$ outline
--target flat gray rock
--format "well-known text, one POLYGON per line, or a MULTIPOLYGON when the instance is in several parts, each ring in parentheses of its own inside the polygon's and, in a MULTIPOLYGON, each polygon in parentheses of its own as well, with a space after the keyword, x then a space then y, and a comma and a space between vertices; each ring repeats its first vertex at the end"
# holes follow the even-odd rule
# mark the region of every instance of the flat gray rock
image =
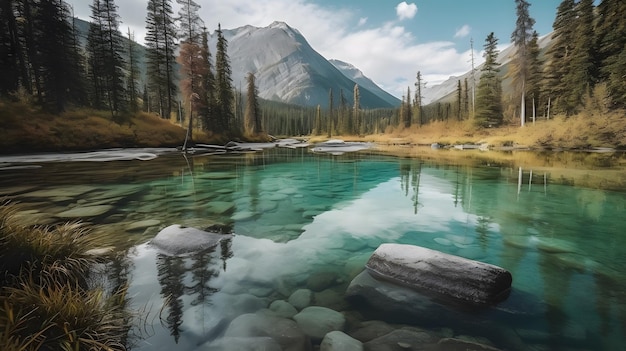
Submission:
POLYGON ((176 255, 205 250, 214 247, 220 243, 220 241, 232 238, 232 234, 225 234, 213 232, 209 232, 190 227, 185 227, 175 224, 167 227, 160 231, 149 243, 167 254, 176 255))
POLYGON ((456 256, 418 246, 398 244, 382 244, 375 251, 366 264, 366 268, 373 277, 384 280, 444 299, 448 299, 455 303, 465 304, 470 306, 491 305, 505 300, 511 291, 512 277, 507 270, 493 265, 456 256))

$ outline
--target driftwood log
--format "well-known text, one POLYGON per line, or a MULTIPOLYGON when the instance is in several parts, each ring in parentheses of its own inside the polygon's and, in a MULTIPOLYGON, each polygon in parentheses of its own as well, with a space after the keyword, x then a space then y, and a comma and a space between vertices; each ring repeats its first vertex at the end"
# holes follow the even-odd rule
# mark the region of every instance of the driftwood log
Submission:
POLYGON ((491 305, 505 300, 511 291, 512 277, 509 271, 497 266, 480 262, 414 245, 392 244, 381 244, 371 256, 366 265, 366 269, 373 277, 404 286, 435 297, 444 299, 464 305, 474 306, 491 305))

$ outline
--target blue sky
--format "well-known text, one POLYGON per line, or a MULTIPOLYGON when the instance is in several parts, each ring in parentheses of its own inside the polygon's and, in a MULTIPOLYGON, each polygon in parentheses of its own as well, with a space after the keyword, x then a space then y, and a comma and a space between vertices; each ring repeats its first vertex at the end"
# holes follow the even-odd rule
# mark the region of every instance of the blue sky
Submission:
MULTIPOLYGON (((477 63, 483 62, 481 53, 485 38, 493 30, 503 49, 510 41, 510 35, 514 28, 516 17, 514 0, 421 0, 409 1, 387 0, 194 0, 201 5, 200 15, 209 29, 214 30, 220 22, 223 28, 230 29, 245 25, 264 27, 275 21, 284 21, 301 32, 315 50, 328 59, 337 59, 353 64, 384 89, 399 97, 414 84, 417 71, 421 71, 422 75, 430 87, 454 75, 460 75, 470 70, 470 38, 474 38, 474 55, 477 63)), ((139 42, 145 34, 145 21, 147 0, 116 0, 121 18, 123 33, 129 27, 139 42)), ((541 36, 551 32, 557 8, 561 0, 528 0, 531 5, 529 9, 530 15, 536 20, 535 29, 541 36)), ((73 5, 77 17, 89 19, 91 0, 66 0, 73 5)), ((174 9, 179 8, 173 0, 174 9)))

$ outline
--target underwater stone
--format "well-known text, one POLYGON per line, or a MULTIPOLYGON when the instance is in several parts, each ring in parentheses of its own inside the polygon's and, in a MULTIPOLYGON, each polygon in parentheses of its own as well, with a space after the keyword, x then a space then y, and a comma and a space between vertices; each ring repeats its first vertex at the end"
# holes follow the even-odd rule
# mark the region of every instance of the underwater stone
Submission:
POLYGON ((284 351, 298 351, 310 349, 310 341, 306 336, 298 327, 297 323, 293 320, 256 312, 255 314, 243 314, 234 319, 230 324, 225 333, 225 337, 269 337, 276 341, 284 351))
POLYGON ((110 205, 98 205, 94 206, 79 206, 63 212, 57 214, 57 217, 62 218, 84 218, 95 217, 103 215, 112 210, 114 207, 110 205))
POLYGON ((297 309, 300 310, 310 305, 312 300, 313 294, 311 290, 307 289, 298 289, 289 296, 288 302, 297 309))
POLYGON ((320 346, 320 351, 363 351, 363 344, 359 341, 340 331, 333 331, 325 335, 320 346))
POLYGON ((175 255, 200 251, 214 247, 219 244, 222 240, 230 239, 233 235, 213 232, 208 232, 190 227, 183 227, 177 224, 173 224, 160 231, 149 243, 158 248, 167 254, 175 255))
POLYGON ((293 317, 302 331, 313 339, 319 340, 323 339, 326 334, 333 331, 342 331, 345 325, 345 317, 341 313, 325 307, 317 306, 309 306, 304 309, 293 317))
POLYGON ((372 276, 425 293, 463 304, 478 305, 488 305, 497 303, 506 299, 511 291, 512 277, 510 273, 504 269, 496 266, 413 245, 395 244, 382 244, 375 251, 366 264, 366 268, 372 276))
POLYGON ((270 304, 269 309, 278 315, 278 316, 286 318, 291 318, 299 312, 292 305, 287 302, 283 300, 276 300, 270 304))

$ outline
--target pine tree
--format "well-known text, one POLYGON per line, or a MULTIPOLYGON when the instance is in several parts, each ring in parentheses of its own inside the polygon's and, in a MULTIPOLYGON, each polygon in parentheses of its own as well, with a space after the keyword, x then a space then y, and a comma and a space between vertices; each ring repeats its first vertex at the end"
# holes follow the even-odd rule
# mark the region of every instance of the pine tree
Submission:
POLYGON ((258 99, 258 91, 256 86, 254 74, 250 72, 246 79, 248 84, 247 89, 245 116, 244 118, 245 122, 245 132, 250 135, 258 135, 261 131, 261 123, 260 119, 261 113, 259 106, 258 99))
POLYGON ((532 118, 534 123, 536 117, 538 104, 541 102, 541 80, 543 76, 543 69, 542 71, 543 64, 540 58, 540 49, 538 43, 538 33, 534 31, 528 46, 529 64, 529 74, 527 82, 527 89, 532 105, 532 118))
POLYGON ((119 18, 114 0, 93 0, 91 7, 92 13, 91 17, 92 21, 88 36, 89 63, 94 89, 93 102, 95 107, 109 109, 113 119, 117 118, 121 112, 126 111, 126 92, 124 86, 124 76, 123 72, 124 62, 120 53, 122 49, 121 36, 119 29, 119 18))
POLYGON ((40 101, 47 110, 56 113, 62 112, 70 101, 80 103, 81 92, 73 92, 81 89, 79 55, 74 44, 74 35, 70 21, 69 9, 63 0, 42 0, 33 4, 32 10, 34 27, 33 36, 31 44, 35 46, 35 50, 30 50, 38 57, 30 62, 37 62, 39 66, 33 66, 32 70, 37 72, 40 81, 39 86, 41 90, 40 101))
POLYGON ((462 114, 461 116, 462 110, 462 104, 463 106, 462 95, 463 91, 462 90, 461 79, 457 81, 456 102, 456 116, 459 121, 462 119, 462 114))
POLYGON ((521 96, 520 103, 520 116, 521 126, 524 126, 526 118, 526 103, 527 83, 530 73, 529 50, 528 46, 532 36, 535 20, 530 17, 528 9, 530 5, 526 0, 515 0, 517 16, 516 26, 511 36, 511 39, 517 51, 513 59, 510 74, 512 76, 515 89, 521 96))
POLYGON ((574 114, 583 103, 583 99, 585 95, 590 93, 595 81, 594 74, 594 60, 593 23, 594 19, 593 12, 594 11, 593 0, 580 0, 576 5, 574 9, 576 16, 574 23, 574 40, 571 52, 571 59, 564 74, 561 78, 565 86, 562 96, 561 102, 563 103, 564 112, 568 115, 574 114))
POLYGON ((421 71, 417 72, 415 87, 415 94, 414 105, 416 112, 416 120, 419 126, 424 124, 423 118, 422 101, 422 88, 425 83, 422 80, 421 71))
POLYGON ((205 98, 203 98, 206 94, 202 83, 206 74, 207 65, 203 60, 203 55, 200 43, 200 38, 202 22, 198 14, 200 6, 192 0, 176 0, 182 6, 179 12, 180 28, 179 36, 182 40, 180 45, 180 49, 177 61, 180 65, 181 79, 180 83, 183 96, 183 100, 188 108, 188 117, 187 135, 182 149, 186 150, 188 143, 193 141, 193 122, 197 115, 204 107, 205 98))
POLYGON ((14 11, 14 0, 0 1, 0 78, 0 96, 7 96, 11 93, 17 91, 20 80, 20 63, 19 56, 21 53, 21 49, 18 38, 18 29, 14 11))
POLYGON ((224 36, 219 23, 216 32, 217 36, 216 57, 215 70, 216 68, 215 83, 216 116, 218 123, 218 130, 221 132, 231 132, 235 129, 232 123, 234 120, 233 105, 234 99, 232 81, 231 75, 232 75, 229 59, 227 52, 228 43, 224 36))
POLYGON ((204 107, 201 112, 201 116, 204 130, 212 130, 215 126, 216 122, 215 111, 215 77, 211 65, 211 56, 208 41, 208 33, 205 27, 203 28, 202 39, 202 48, 201 52, 202 56, 202 63, 206 66, 204 70, 205 72, 202 82, 205 93, 202 97, 204 100, 204 107))
POLYGON ((469 116, 469 87, 468 80, 466 77, 464 80, 463 99, 463 114, 465 117, 469 116))
POLYGON ((354 134, 363 135, 363 127, 361 117, 362 115, 360 109, 360 94, 358 84, 355 84, 353 92, 353 99, 354 105, 353 103, 352 118, 353 122, 352 123, 353 129, 352 133, 354 134))
MULTIPOLYGON (((146 27, 147 32, 145 40, 147 48, 146 59, 148 87, 148 93, 151 98, 151 102, 155 104, 160 115, 164 118, 170 118, 172 112, 176 103, 178 91, 176 81, 175 64, 176 60, 175 55, 176 46, 175 41, 177 37, 172 8, 171 0, 149 0, 147 8, 146 27)), ((149 110, 154 110, 151 106, 149 110)))
POLYGON ((134 34, 130 32, 130 28, 128 28, 128 55, 129 59, 127 69, 127 84, 128 102, 129 110, 134 113, 139 110, 138 100, 139 96, 138 84, 139 76, 139 69, 137 63, 136 51, 134 47, 135 44, 134 39, 134 34))
POLYGON ((619 0, 603 0, 597 7, 597 15, 596 26, 594 30, 596 37, 595 47, 597 52, 596 63, 599 67, 598 74, 598 80, 606 82, 608 93, 609 107, 614 108, 622 108, 626 107, 626 87, 624 83, 624 77, 626 77, 626 2, 619 0))
POLYGON ((315 119, 314 130, 315 128, 315 134, 319 136, 320 135, 322 134, 322 130, 321 111, 321 106, 318 104, 316 108, 315 119))
POLYGON ((405 108, 404 125, 405 128, 410 128, 410 127, 412 123, 412 111, 411 98, 411 94, 410 87, 407 87, 407 95, 405 108))
POLYGON ((475 119, 476 124, 483 127, 499 126, 502 122, 502 100, 501 102, 502 89, 500 79, 497 75, 499 71, 499 64, 496 60, 498 55, 497 44, 498 40, 492 31, 486 39, 484 47, 485 51, 484 55, 485 59, 482 70, 483 72, 479 81, 477 95, 477 107, 475 119))
POLYGON ((330 138, 332 137, 333 123, 333 95, 332 88, 330 88, 329 91, 329 108, 327 124, 327 137, 330 138))
POLYGON ((552 45, 546 52, 546 63, 547 67, 543 87, 543 94, 547 96, 550 103, 555 105, 555 109, 548 105, 548 109, 560 112, 565 112, 565 103, 561 103, 567 88, 562 78, 566 75, 572 60, 572 50, 575 37, 575 32, 576 14, 574 10, 575 4, 575 0, 563 0, 557 9, 557 14, 553 24, 552 45))

